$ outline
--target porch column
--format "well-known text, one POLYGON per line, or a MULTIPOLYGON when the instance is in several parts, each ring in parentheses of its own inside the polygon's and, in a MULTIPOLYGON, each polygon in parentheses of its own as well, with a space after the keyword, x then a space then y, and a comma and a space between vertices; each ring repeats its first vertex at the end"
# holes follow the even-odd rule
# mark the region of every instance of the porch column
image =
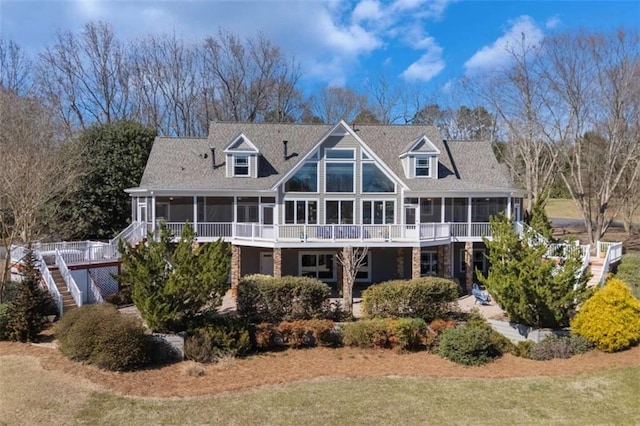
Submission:
POLYGON ((441 223, 445 223, 446 210, 445 201, 445 197, 441 197, 441 223))
POLYGON ((413 247, 412 250, 412 279, 415 279, 420 278, 421 272, 421 247, 413 247))
POLYGON ((510 194, 508 197, 507 209, 507 213, 506 211, 507 218, 511 219, 512 215, 512 198, 510 194))
POLYGON ((193 196, 193 225, 196 238, 198 237, 198 213, 197 196, 193 196))
POLYGON ((139 197, 132 197, 131 200, 131 219, 132 223, 136 221, 137 217, 137 208, 139 201, 139 197))
POLYGON ((282 275, 282 252, 281 254, 282 249, 280 248, 274 248, 273 251, 273 277, 276 278, 280 278, 282 275))
POLYGON ((401 279, 404 278, 404 249, 402 248, 398 248, 397 251, 397 277, 401 279))
POLYGON ((466 288, 469 295, 472 288, 474 271, 473 268, 473 242, 467 241, 465 244, 465 248, 464 252, 465 254, 464 258, 466 275, 466 288))
POLYGON ((231 291, 233 298, 237 297, 238 288, 241 276, 241 257, 242 253, 241 251, 241 247, 236 245, 232 245, 231 248, 232 253, 231 262, 231 291))
POLYGON ((471 230, 472 212, 472 197, 468 197, 468 218, 467 223, 468 221, 468 227, 467 236, 472 236, 471 230))
POLYGON ((152 232, 155 233, 156 229, 156 199, 155 195, 152 195, 152 232))
POLYGON ((446 277, 453 277, 452 256, 452 244, 448 244, 443 246, 442 245, 443 257, 443 264, 442 275, 446 277))

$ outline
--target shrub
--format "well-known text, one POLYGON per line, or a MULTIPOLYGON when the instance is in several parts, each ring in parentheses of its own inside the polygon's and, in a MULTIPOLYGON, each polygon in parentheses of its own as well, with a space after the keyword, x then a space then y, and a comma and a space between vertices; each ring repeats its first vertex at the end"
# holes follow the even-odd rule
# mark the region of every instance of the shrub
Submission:
POLYGON ((141 322, 134 317, 121 315, 113 305, 104 304, 83 306, 64 315, 55 327, 55 335, 58 340, 61 352, 70 359, 80 361, 85 361, 105 369, 118 371, 129 370, 149 363, 149 337, 145 334, 141 322))
POLYGON ((453 280, 435 277, 426 277, 412 280, 394 280, 371 286, 362 293, 362 310, 368 317, 417 317, 429 321, 438 318, 446 317, 454 308, 454 302, 458 296, 457 285, 453 280))
POLYGON ((415 350, 424 347, 427 330, 426 323, 421 318, 402 318, 398 319, 378 319, 362 320, 346 324, 343 328, 343 343, 347 346, 354 346, 364 348, 396 348, 410 350, 415 350))
POLYGON ((623 255, 615 276, 622 281, 629 287, 636 298, 640 299, 640 254, 632 253, 634 254, 627 254, 623 255))
POLYGON ((288 277, 277 278, 261 275, 244 276, 239 285, 237 300, 237 310, 240 316, 254 322, 270 322, 274 323, 284 321, 306 320, 317 318, 325 318, 330 315, 331 310, 329 305, 330 287, 319 280, 307 277, 288 277))
POLYGON ((575 335, 565 336, 559 337, 552 334, 537 344, 532 344, 528 351, 528 357, 535 360, 547 360, 555 358, 567 359, 577 354, 583 353, 593 349, 593 345, 583 337, 575 335))
POLYGON ((334 323, 330 320, 301 320, 290 322, 281 322, 277 328, 282 337, 282 341, 293 348, 323 346, 336 346, 340 344, 339 335, 334 332, 334 323))
POLYGON ((196 330, 186 339, 184 348, 185 358, 196 362, 207 363, 217 362, 220 358, 241 356, 245 355, 250 351, 251 347, 250 335, 248 329, 242 323, 230 321, 226 321, 200 329, 196 330))
POLYGON ((0 306, 0 340, 5 340, 9 338, 9 327, 8 329, 9 324, 11 305, 10 303, 2 303, 0 306))
POLYGON ((437 353, 444 358, 459 364, 470 366, 483 364, 491 361, 502 354, 492 341, 491 335, 490 331, 483 327, 473 326, 464 326, 445 330, 441 335, 437 353))
POLYGON ((276 325, 269 323, 261 323, 255 325, 254 329, 252 334, 254 339, 254 345, 257 349, 266 350, 279 346, 284 344, 282 337, 278 330, 276 325))
POLYGON ((585 302, 571 323, 572 328, 575 333, 584 337, 599 349, 606 352, 614 352, 626 349, 640 342, 640 300, 634 298, 629 289, 621 280, 614 278, 608 281, 605 286, 585 302))

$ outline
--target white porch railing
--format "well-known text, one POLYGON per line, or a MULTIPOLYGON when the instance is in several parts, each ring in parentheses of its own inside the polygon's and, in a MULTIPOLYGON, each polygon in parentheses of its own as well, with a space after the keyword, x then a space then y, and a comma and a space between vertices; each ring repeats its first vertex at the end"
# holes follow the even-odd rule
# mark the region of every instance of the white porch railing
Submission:
POLYGON ((487 237, 491 237, 492 234, 491 231, 490 223, 486 222, 473 222, 471 223, 450 223, 451 231, 451 236, 456 237, 466 237, 470 238, 487 237))
POLYGON ((57 248, 55 251, 55 263, 59 270, 77 306, 80 307, 83 305, 83 294, 80 290, 67 266, 63 257, 60 251, 57 248))
POLYGON ((63 299, 56 285, 51 273, 46 264, 42 256, 39 251, 35 250, 33 252, 36 260, 38 263, 38 268, 40 272, 42 278, 49 292, 52 296, 55 302, 59 312, 59 316, 62 316, 63 312, 63 299))
POLYGON ((117 247, 119 240, 124 240, 133 245, 145 238, 146 232, 146 227, 144 223, 135 221, 130 224, 123 230, 113 238, 109 241, 109 245, 117 247))
MULTIPOLYGON (((447 239, 453 237, 472 238, 491 237, 490 223, 425 223, 413 225, 398 224, 382 225, 358 224, 346 224, 342 225, 334 224, 271 224, 267 225, 258 223, 232 223, 198 222, 197 227, 197 237, 201 239, 215 239, 220 238, 277 241, 323 242, 348 240, 361 241, 395 241, 412 242, 447 239)), ((175 238, 180 238, 185 223, 179 222, 166 222, 167 226, 175 238)))
POLYGON ((605 254, 603 265, 600 276, 598 281, 598 285, 601 286, 605 285, 607 275, 609 272, 612 263, 616 262, 620 260, 622 256, 622 243, 620 242, 612 243, 614 242, 600 242, 600 240, 597 244, 597 255, 604 252, 605 254))

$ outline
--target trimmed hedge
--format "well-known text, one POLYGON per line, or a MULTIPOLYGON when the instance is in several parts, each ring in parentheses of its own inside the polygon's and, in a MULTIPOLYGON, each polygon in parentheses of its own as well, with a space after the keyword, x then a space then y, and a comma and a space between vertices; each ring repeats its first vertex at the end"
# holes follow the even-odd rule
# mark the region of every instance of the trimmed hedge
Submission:
POLYGON ((264 275, 249 275, 242 278, 238 288, 237 303, 237 311, 240 316, 254 323, 266 322, 277 323, 283 321, 305 320, 331 317, 332 315, 329 299, 331 291, 328 285, 314 278, 285 276, 281 278, 275 278, 264 275))
POLYGON ((448 279, 436 277, 424 277, 419 279, 407 280, 394 280, 371 286, 362 292, 362 309, 364 314, 369 317, 417 317, 429 321, 439 318, 446 318, 456 308, 454 303, 458 296, 458 286, 456 282, 448 279))
POLYGON ((621 280, 629 287, 636 298, 640 299, 640 254, 632 253, 634 254, 629 253, 622 256, 621 262, 617 269, 615 277, 621 280))
POLYGON ((108 304, 84 305, 64 315, 55 327, 55 336, 58 341, 60 351, 71 360, 84 361, 104 369, 118 371, 131 370, 149 363, 149 336, 145 334, 142 324, 137 318, 121 315, 114 306, 108 304))
POLYGON ((364 348, 386 348, 390 349, 394 348, 410 350, 416 350, 424 348, 428 331, 427 326, 424 320, 420 318, 406 318, 392 319, 386 318, 382 319, 361 320, 351 323, 345 324, 343 328, 343 342, 345 346, 352 346, 364 348))
POLYGON ((630 290, 621 279, 614 278, 607 281, 606 285, 583 304, 571 323, 571 327, 575 333, 584 337, 591 342, 600 350, 607 352, 614 352, 623 350, 635 345, 640 342, 640 301, 633 296, 630 290))
POLYGON ((437 354, 444 358, 459 364, 470 366, 480 365, 491 361, 500 356, 501 352, 492 339, 491 332, 484 327, 467 325, 463 327, 449 328, 442 333, 438 347, 437 354))

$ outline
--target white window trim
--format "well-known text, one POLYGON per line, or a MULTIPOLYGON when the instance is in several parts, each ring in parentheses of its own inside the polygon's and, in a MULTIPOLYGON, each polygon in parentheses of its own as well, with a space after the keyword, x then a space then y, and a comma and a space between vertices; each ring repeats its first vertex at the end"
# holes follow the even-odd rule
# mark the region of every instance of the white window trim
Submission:
POLYGON ((324 167, 324 190, 326 194, 355 194, 357 189, 356 180, 356 164, 354 160, 339 161, 333 160, 326 160, 324 167), (332 192, 327 190, 327 164, 351 164, 353 168, 353 190, 351 191, 332 192))
POLYGON ((330 162, 337 161, 343 162, 346 161, 355 161, 356 157, 356 149, 354 148, 348 148, 334 147, 332 148, 325 148, 324 151, 324 157, 326 161, 332 161, 330 162), (333 151, 337 152, 340 151, 350 151, 354 154, 351 158, 330 158, 327 154, 333 151))
POLYGON ((378 194, 380 195, 397 194, 397 184, 394 179, 390 176, 388 174, 384 169, 377 164, 377 162, 373 161, 366 160, 361 162, 360 167, 360 190, 362 194, 373 195, 378 194), (363 188, 364 188, 363 181, 364 180, 363 165, 364 163, 373 164, 393 183, 394 188, 393 192, 365 192, 363 188))
MULTIPOLYGON (((423 276, 422 274, 422 255, 425 254, 429 254, 431 258, 432 261, 435 256, 436 264, 436 271, 438 267, 438 258, 437 260, 438 254, 436 250, 423 250, 425 251, 421 251, 421 276, 423 276)), ((428 276, 428 274, 424 275, 424 276, 428 276)))
MULTIPOLYGON (((472 260, 472 264, 475 262, 474 257, 476 253, 480 253, 480 251, 483 255, 483 270, 481 271, 485 272, 486 271, 488 266, 487 262, 487 258, 485 257, 486 249, 482 248, 478 249, 473 249, 472 260)), ((461 273, 465 273, 466 272, 465 265, 465 256, 466 250, 461 248, 460 253, 460 268, 459 268, 461 273)), ((475 273, 475 269, 474 267, 474 271, 475 273)))
POLYGON ((317 225, 320 221, 319 215, 320 213, 320 204, 319 199, 315 198, 287 198, 283 200, 283 225, 301 225, 305 224, 310 225, 317 225), (286 202, 291 201, 295 203, 301 202, 305 203, 305 223, 297 223, 297 208, 294 208, 294 223, 286 223, 286 202), (309 215, 309 202, 313 202, 316 201, 316 223, 309 223, 308 217, 309 215))
POLYGON ((360 207, 360 223, 364 225, 392 225, 396 224, 397 210, 397 206, 396 199, 372 199, 366 198, 361 200, 360 207), (371 202, 371 217, 373 222, 375 209, 373 203, 378 202, 383 202, 383 218, 385 223, 379 224, 374 223, 368 224, 364 224, 364 202, 371 202), (387 202, 392 202, 394 211, 393 215, 393 219, 391 223, 386 223, 385 207, 387 202))
MULTIPOLYGON (((414 177, 420 179, 427 178, 431 178, 433 174, 432 171, 433 167, 432 166, 432 156, 426 155, 415 155, 413 159, 413 173, 414 177), (420 160, 425 159, 427 159, 429 164, 428 165, 428 174, 426 175, 418 175, 417 172, 418 167, 419 169, 418 162, 419 158, 420 160)), ((424 166, 420 166, 420 168, 424 168, 424 166)))
MULTIPOLYGON (((324 281, 333 282, 337 282, 337 267, 338 265, 337 260, 337 256, 336 252, 332 251, 300 251, 298 258, 298 274, 303 277, 302 255, 317 255, 315 256, 323 255, 332 255, 333 261, 333 274, 332 278, 328 279, 324 279, 324 281)), ((317 276, 318 268, 318 264, 316 259, 316 278, 322 280, 322 279, 317 276)))
POLYGON ((357 225, 356 208, 356 199, 354 198, 337 199, 337 198, 324 199, 324 225, 357 225), (327 223, 327 202, 338 202, 338 220, 341 220, 342 205, 340 204, 343 202, 348 202, 351 201, 353 206, 353 223, 350 224, 344 223, 331 224, 327 223))
POLYGON ((356 277, 355 282, 371 282, 372 280, 372 268, 371 255, 371 251, 367 251, 367 265, 363 267, 361 266, 358 271, 359 272, 367 272, 367 278, 357 278, 356 277))
MULTIPOLYGON (((252 174, 251 165, 251 155, 249 154, 234 154, 236 153, 232 154, 233 161, 232 170, 232 177, 236 177, 245 178, 249 177, 250 178, 252 174), (236 172, 237 160, 242 157, 243 157, 247 159, 247 173, 246 175, 242 174, 243 175, 236 174, 236 172)), ((243 167, 245 166, 240 166, 243 167)))

